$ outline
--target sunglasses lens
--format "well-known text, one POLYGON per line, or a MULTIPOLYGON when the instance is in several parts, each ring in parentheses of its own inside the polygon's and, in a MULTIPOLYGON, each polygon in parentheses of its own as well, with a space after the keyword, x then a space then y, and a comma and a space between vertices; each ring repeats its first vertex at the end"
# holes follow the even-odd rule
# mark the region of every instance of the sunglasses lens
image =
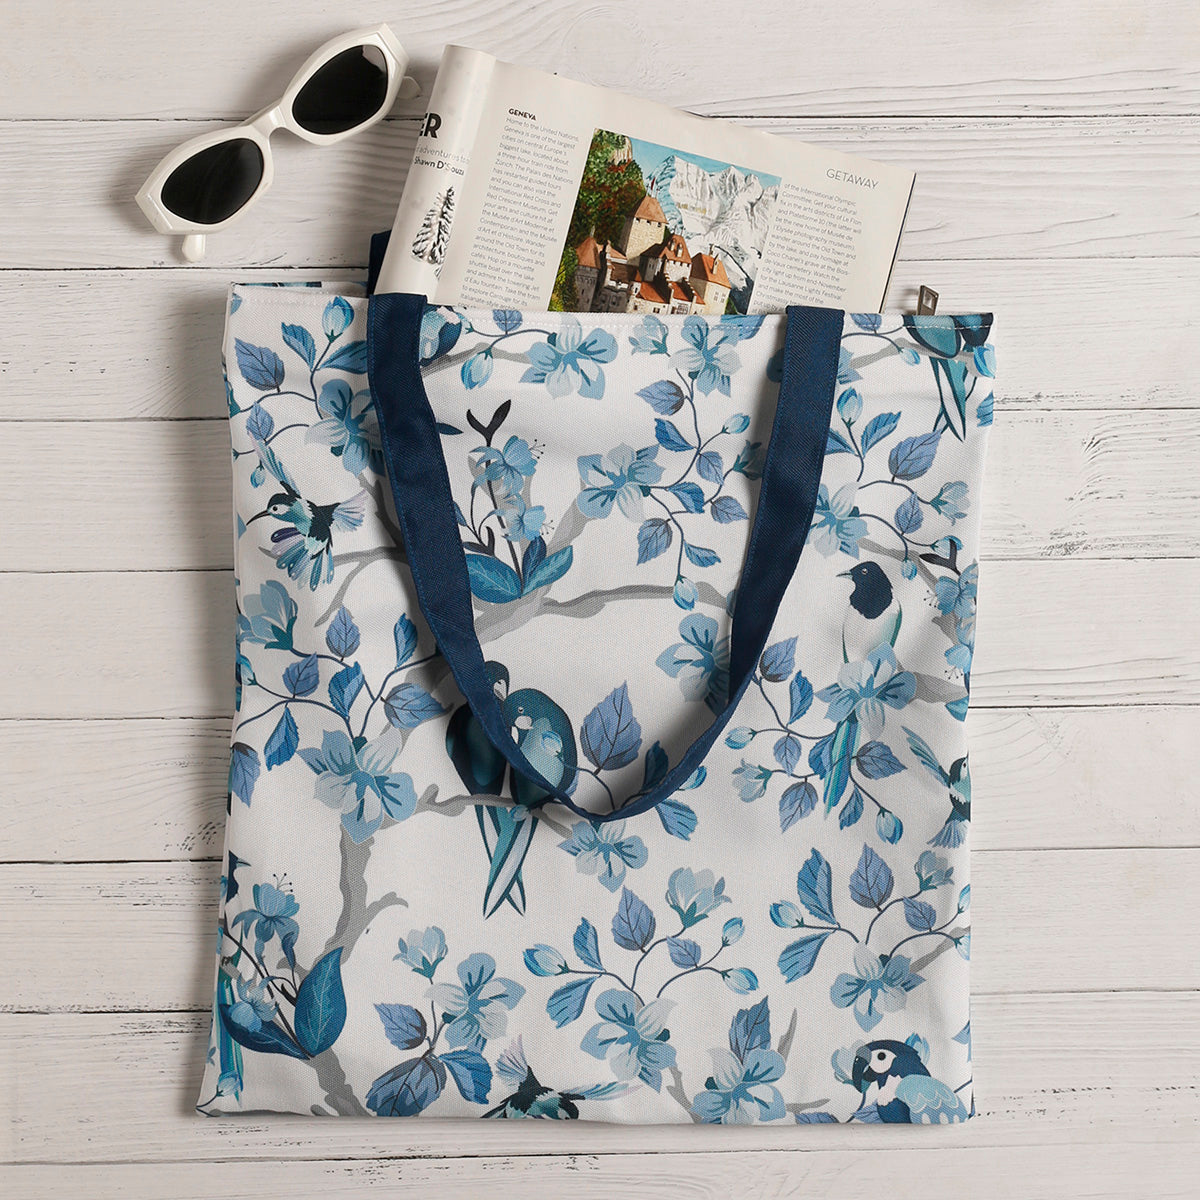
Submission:
POLYGON ((316 134, 327 135, 345 132, 368 121, 379 113, 386 99, 389 79, 388 61, 381 48, 371 45, 363 45, 341 52, 316 71, 299 91, 292 105, 293 117, 302 128, 316 134))
POLYGON ((205 225, 218 224, 232 216, 246 204, 260 184, 264 169, 263 155, 256 142, 245 138, 235 138, 209 147, 190 157, 171 173, 161 190, 162 204, 172 212, 187 221, 205 225))

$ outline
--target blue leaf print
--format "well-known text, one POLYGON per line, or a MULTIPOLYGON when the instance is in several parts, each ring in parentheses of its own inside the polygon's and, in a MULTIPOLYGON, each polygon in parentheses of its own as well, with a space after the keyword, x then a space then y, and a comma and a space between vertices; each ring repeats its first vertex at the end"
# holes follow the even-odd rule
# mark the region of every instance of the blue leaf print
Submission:
POLYGON ((687 841, 698 826, 695 812, 687 805, 672 799, 661 801, 655 810, 667 834, 687 841))
POLYGON ((792 734, 786 734, 777 740, 773 748, 774 756, 780 767, 789 775, 793 773, 803 757, 803 746, 800 740, 792 734))
POLYGON ((686 511, 693 513, 699 513, 703 511, 704 503, 704 495, 702 489, 697 485, 690 482, 679 482, 668 489, 683 505, 686 511))
POLYGON ((779 803, 780 826, 781 832, 785 832, 798 820, 808 815, 813 811, 818 798, 815 787, 807 780, 789 785, 781 795, 779 803))
POLYGON ((284 364, 277 354, 271 349, 250 344, 235 338, 235 354, 240 372, 250 386, 261 391, 274 391, 281 387, 285 374, 284 364))
POLYGON ((665 752, 659 742, 655 742, 647 751, 645 757, 645 764, 642 787, 643 792, 652 790, 667 774, 669 767, 669 763, 665 752))
POLYGON ((274 419, 258 400, 251 406, 247 420, 246 429, 252 438, 265 442, 271 435, 274 429, 274 419))
POLYGON ((886 412, 878 415, 871 419, 863 430, 861 437, 861 450, 864 455, 877 443, 891 434, 899 423, 900 413, 886 412))
POLYGON ((363 671, 357 662, 347 666, 335 674, 331 679, 328 686, 330 700, 336 712, 344 719, 348 718, 350 710, 364 683, 363 671))
POLYGON ((308 1057, 303 1049, 273 1020, 260 1023, 258 1027, 253 1029, 239 1023, 231 1018, 229 1004, 219 1004, 219 1009, 224 1027, 234 1041, 247 1048, 262 1053, 272 1053, 303 1059, 308 1057))
POLYGON ((854 448, 842 435, 831 427, 827 433, 826 455, 841 453, 855 454, 854 448))
POLYGON ((817 1124, 838 1123, 838 1119, 833 1114, 823 1111, 818 1111, 814 1112, 803 1112, 795 1114, 796 1123, 801 1124, 817 1124))
POLYGON ((639 565, 650 561, 666 552, 673 540, 673 527, 669 520, 662 518, 649 518, 639 528, 637 537, 638 545, 638 554, 637 561, 639 565))
POLYGON ((298 730, 289 708, 285 705, 282 715, 264 748, 264 760, 268 771, 290 760, 294 755, 298 746, 298 730))
POLYGON ((895 513, 895 524, 902 534, 912 533, 919 529, 923 522, 923 515, 918 498, 915 493, 909 495, 898 507, 895 513))
POLYGON ((869 779, 882 779, 904 770, 904 766, 884 743, 877 741, 871 741, 864 745, 856 755, 856 764, 869 779))
POLYGON ((517 599, 522 595, 522 581, 513 568, 493 557, 479 554, 466 554, 466 560, 471 591, 476 597, 489 603, 507 603, 517 599))
POLYGON ((693 564, 699 567, 707 567, 718 563, 720 559, 716 552, 710 549, 685 542, 684 550, 687 557, 693 564))
POLYGON ((655 433, 659 444, 669 451, 678 452, 690 451, 693 447, 683 436, 673 423, 659 417, 655 422, 655 433))
POLYGON ((597 932, 594 927, 586 918, 582 918, 573 938, 573 945, 577 955, 586 966, 596 970, 603 970, 600 954, 597 932))
POLYGON ((923 476, 932 466, 940 440, 940 432, 929 433, 903 439, 894 446, 889 455, 889 470, 894 478, 907 481, 923 476))
POLYGON ((808 761, 810 767, 815 774, 822 778, 828 775, 832 764, 832 745, 835 733, 825 735, 816 742, 809 751, 808 761))
POLYGON ((291 664, 283 673, 283 683, 293 697, 304 697, 310 695, 319 684, 319 664, 316 655, 308 655, 299 662, 291 664))
POLYGON ((894 886, 894 877, 886 862, 868 845, 864 844, 861 856, 848 884, 850 894, 855 903, 867 908, 877 908, 888 901, 894 886))
POLYGON ((839 814, 839 828, 844 830, 851 827, 858 822, 864 812, 864 802, 859 789, 855 787, 839 814))
POLYGON ((793 723, 800 720, 807 712, 811 705, 813 697, 813 689, 811 684, 802 672, 797 672, 792 681, 789 689, 790 705, 790 715, 789 720, 793 723))
POLYGON ((494 309, 493 314, 493 319, 499 329, 504 333, 511 333, 520 328, 523 319, 520 311, 511 309, 494 309))
POLYGON ((662 380, 639 390, 636 395, 645 400, 657 413, 668 416, 678 411, 682 406, 686 398, 685 394, 678 384, 670 380, 662 380))
POLYGON ((385 712, 390 723, 398 728, 412 729, 431 719, 441 715, 446 711, 444 706, 436 700, 424 689, 415 683, 405 682, 400 684, 389 693, 385 701, 385 712))
POLYGON ((324 361, 323 368, 342 370, 349 373, 362 374, 367 373, 367 343, 363 341, 352 341, 340 347, 324 361))
POLYGON ((339 608, 327 628, 325 638, 328 649, 338 658, 344 658, 356 651, 360 643, 360 631, 345 606, 339 608))
MULTIPOLYGON (((536 590, 554 583, 568 571, 573 561, 573 548, 568 546, 541 560, 527 575, 524 584, 522 595, 528 595, 536 590)), ((541 537, 534 541, 541 542, 541 537)))
POLYGON ((770 1021, 768 1000, 766 997, 750 1008, 739 1010, 735 1015, 731 1023, 729 1034, 729 1049, 742 1061, 751 1050, 770 1048, 770 1021))
POLYGON ((725 495, 714 498, 710 503, 710 511, 714 520, 722 524, 726 524, 748 519, 748 514, 738 500, 732 496, 725 495))
POLYGON ((547 1002, 546 1011, 555 1023, 556 1027, 561 1028, 582 1016, 591 987, 597 977, 589 975, 573 980, 552 993, 547 1002))
POLYGON ((294 1027, 298 1042, 310 1056, 315 1056, 332 1047, 344 1027, 347 1011, 341 976, 340 963, 343 948, 337 947, 322 957, 306 975, 297 992, 294 1027))
POLYGON ((394 639, 396 651, 396 665, 397 669, 403 666, 411 657, 417 645, 418 637, 416 629, 413 623, 407 616, 402 614, 395 624, 394 631, 394 639))
POLYGON ((292 324, 283 324, 281 328, 284 342, 302 358, 311 371, 314 366, 317 358, 315 343, 312 336, 307 330, 300 326, 292 324))
POLYGON ((976 411, 976 417, 978 422, 981 427, 991 426, 993 422, 994 402, 994 394, 990 392, 980 401, 976 411))
POLYGON ((672 936, 667 939, 668 952, 673 964, 685 969, 697 966, 701 960, 701 948, 695 941, 679 936, 672 936))
POLYGON ((612 929, 615 942, 620 947, 631 950, 641 950, 646 948, 653 939, 656 927, 656 921, 649 907, 639 898, 627 888, 623 888, 617 911, 613 918, 612 929))
POLYGON ((792 637, 775 643, 764 650, 759 666, 760 672, 764 679, 773 682, 780 682, 787 678, 794 671, 794 657, 797 638, 792 637))
POLYGON ((232 747, 228 788, 231 794, 236 796, 246 804, 250 804, 254 786, 260 774, 260 762, 256 750, 243 743, 234 743, 232 747))
POLYGON ((379 1116, 394 1117, 415 1116, 435 1102, 440 1095, 446 1079, 446 1069, 431 1053, 402 1063, 375 1080, 367 1094, 365 1105, 379 1116))
POLYGON ((937 923, 936 913, 933 907, 927 903, 905 896, 903 903, 905 917, 909 926, 915 930, 925 932, 933 929, 937 923))
POLYGON ((781 953, 778 962, 780 970, 787 982, 792 982, 810 973, 815 965, 821 948, 829 936, 831 931, 804 937, 786 947, 781 953))
POLYGON ((882 318, 880 314, 850 314, 852 320, 857 327, 869 332, 873 332, 878 331, 882 322, 882 318))
POLYGON ((719 486, 724 480, 724 470, 721 456, 715 451, 705 451, 698 456, 696 464, 698 472, 702 478, 719 486))
POLYGON ((634 761, 640 755, 641 739, 641 728, 633 713, 629 698, 627 685, 616 688, 587 715, 580 730, 580 745, 587 757, 598 770, 616 770, 634 761))
POLYGON ((410 1005, 397 1003, 385 1004, 376 1003, 375 1008, 383 1025, 385 1034, 390 1042, 400 1050, 408 1050, 420 1044, 426 1037, 426 1021, 420 1011, 410 1005))
POLYGON ((490 1065, 478 1051, 467 1049, 457 1049, 438 1056, 441 1063, 445 1066, 464 1099, 469 1102, 481 1104, 486 1101, 492 1082, 492 1074, 490 1065))
POLYGON ((817 919, 832 924, 837 924, 832 905, 832 874, 829 864, 822 854, 814 848, 804 866, 798 874, 797 889, 800 900, 811 915, 817 919))

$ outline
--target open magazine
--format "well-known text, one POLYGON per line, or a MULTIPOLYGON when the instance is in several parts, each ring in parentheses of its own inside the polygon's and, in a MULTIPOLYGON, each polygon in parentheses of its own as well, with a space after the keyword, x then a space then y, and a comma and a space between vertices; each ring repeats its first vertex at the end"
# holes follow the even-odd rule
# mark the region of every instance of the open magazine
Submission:
POLYGON ((447 46, 439 68, 377 286, 378 290, 423 293, 434 303, 578 311, 724 314, 775 311, 795 302, 874 312, 882 308, 914 181, 909 171, 508 64, 466 47, 447 46))

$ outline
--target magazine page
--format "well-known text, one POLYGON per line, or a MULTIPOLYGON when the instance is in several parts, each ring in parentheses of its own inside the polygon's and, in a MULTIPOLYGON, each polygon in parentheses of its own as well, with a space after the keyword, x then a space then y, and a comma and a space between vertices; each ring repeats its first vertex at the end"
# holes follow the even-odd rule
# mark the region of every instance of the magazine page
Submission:
MULTIPOLYGON (((907 170, 708 118, 496 61, 485 86, 470 98, 478 124, 468 172, 456 197, 454 233, 435 267, 436 286, 418 288, 438 303, 580 311, 742 313, 776 311, 793 302, 877 312, 883 303, 915 176, 907 170)), ((409 226, 392 241, 379 287, 396 289, 391 261, 412 252, 409 226)))

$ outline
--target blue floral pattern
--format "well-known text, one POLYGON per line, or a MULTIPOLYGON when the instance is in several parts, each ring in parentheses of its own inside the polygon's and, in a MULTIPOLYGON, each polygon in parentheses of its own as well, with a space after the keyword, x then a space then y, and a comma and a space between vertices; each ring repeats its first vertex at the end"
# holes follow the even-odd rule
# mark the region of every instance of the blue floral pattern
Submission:
POLYGON ((605 317, 426 307, 417 345, 445 459, 487 672, 515 746, 544 778, 567 790, 591 817, 570 815, 507 765, 465 703, 426 626, 399 542, 367 367, 364 300, 306 287, 234 289, 225 347, 237 510, 235 704, 212 1032, 201 1110, 215 1115, 267 1108, 353 1115, 756 1123, 946 1123, 972 1113, 968 1005, 970 774, 965 737, 978 599, 978 501, 984 443, 993 418, 990 317, 845 316, 821 484, 801 566, 730 724, 685 785, 651 812, 627 818, 620 802, 654 787, 728 697, 732 618, 783 366, 781 317, 605 317))

